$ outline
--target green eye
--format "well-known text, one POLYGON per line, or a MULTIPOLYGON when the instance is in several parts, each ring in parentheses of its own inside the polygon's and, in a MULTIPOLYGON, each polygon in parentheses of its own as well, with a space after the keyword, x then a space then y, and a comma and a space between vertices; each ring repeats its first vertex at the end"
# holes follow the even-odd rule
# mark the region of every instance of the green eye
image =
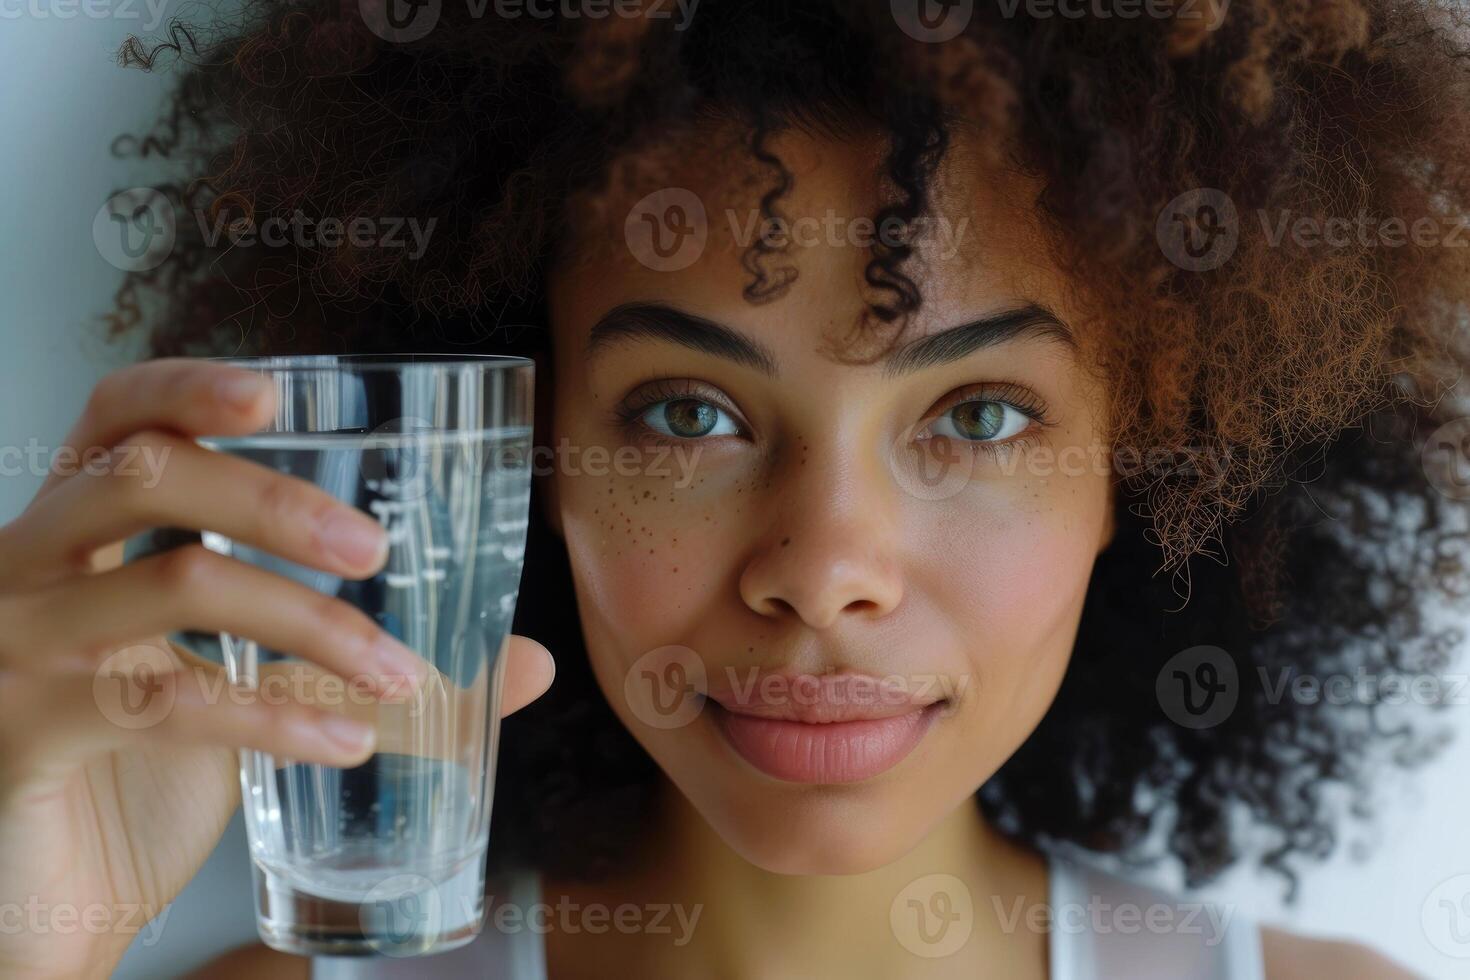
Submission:
POLYGON ((969 441, 1002 441, 1023 431, 1030 420, 1028 416, 1012 406, 1003 402, 983 400, 975 400, 958 404, 934 421, 934 434, 969 441))
POLYGON ((657 433, 675 438, 694 439, 709 435, 736 434, 739 430, 727 414, 708 402, 691 398, 668 399, 651 405, 642 414, 642 421, 657 433))

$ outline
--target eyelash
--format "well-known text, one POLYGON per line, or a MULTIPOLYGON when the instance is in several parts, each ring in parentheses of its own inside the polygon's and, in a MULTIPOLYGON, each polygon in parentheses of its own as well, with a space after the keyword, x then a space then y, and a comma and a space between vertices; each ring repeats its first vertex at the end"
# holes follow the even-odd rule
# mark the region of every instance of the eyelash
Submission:
MULTIPOLYGON (((938 410, 927 415, 922 427, 927 428, 933 421, 962 404, 979 401, 1005 404, 1031 419, 1034 425, 1020 434, 1000 442, 967 440, 962 443, 973 449, 995 455, 1034 445, 1040 434, 1037 429, 1051 428, 1057 424, 1043 401, 1030 389, 1014 382, 1002 381, 968 386, 948 395, 938 410)), ((686 379, 660 378, 642 385, 613 409, 614 422, 626 431, 659 442, 674 441, 648 427, 641 418, 650 408, 662 402, 687 399, 702 401, 728 414, 744 436, 748 434, 746 425, 734 408, 712 388, 686 379)))
POLYGON ((960 405, 972 402, 993 402, 1005 404, 1031 419, 1034 425, 1019 434, 1002 441, 959 440, 961 446, 996 457, 1013 452, 1034 447, 1040 438, 1041 430, 1053 427, 1058 423, 1051 416, 1047 406, 1033 390, 1014 382, 1001 381, 967 386, 946 397, 938 410, 928 415, 922 424, 925 429, 936 420, 960 405))
POLYGON ((687 399, 696 400, 710 404, 731 417, 743 436, 749 434, 746 425, 734 408, 713 389, 690 380, 661 378, 654 380, 638 388, 613 409, 614 421, 626 431, 657 442, 688 441, 692 440, 673 440, 649 428, 641 419, 649 408, 662 402, 687 399))

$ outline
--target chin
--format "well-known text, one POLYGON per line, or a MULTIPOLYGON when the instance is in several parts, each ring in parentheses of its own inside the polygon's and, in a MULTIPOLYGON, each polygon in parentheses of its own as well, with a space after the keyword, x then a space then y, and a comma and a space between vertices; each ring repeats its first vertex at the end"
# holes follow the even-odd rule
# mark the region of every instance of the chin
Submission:
POLYGON ((923 839, 923 832, 884 833, 827 820, 801 820, 791 821, 724 821, 735 826, 715 827, 734 852, 758 867, 773 874, 864 874, 901 859, 923 839))
POLYGON ((892 808, 855 799, 835 806, 830 801, 801 803, 776 811, 757 809, 763 801, 747 800, 738 810, 705 813, 706 820, 733 850, 750 863, 772 873, 790 875, 853 875, 869 872, 896 861, 914 848, 939 816, 924 820, 914 813, 894 812, 892 808))

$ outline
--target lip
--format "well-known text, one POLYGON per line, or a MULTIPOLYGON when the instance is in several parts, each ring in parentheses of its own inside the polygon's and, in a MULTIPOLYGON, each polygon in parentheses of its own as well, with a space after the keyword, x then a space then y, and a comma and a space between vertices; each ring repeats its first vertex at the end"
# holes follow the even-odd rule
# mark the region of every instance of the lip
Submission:
POLYGON ((852 672, 821 674, 767 672, 749 674, 742 680, 730 675, 711 685, 706 692, 707 697, 731 714, 755 718, 818 724, 890 719, 914 713, 943 699, 925 697, 894 683, 898 678, 880 678, 872 675, 852 672))
POLYGON ((937 716, 942 702, 907 706, 906 710, 848 720, 818 722, 796 720, 733 710, 714 698, 709 705, 715 724, 731 747, 753 767, 778 780, 810 784, 850 783, 869 779, 896 766, 915 749, 937 716))

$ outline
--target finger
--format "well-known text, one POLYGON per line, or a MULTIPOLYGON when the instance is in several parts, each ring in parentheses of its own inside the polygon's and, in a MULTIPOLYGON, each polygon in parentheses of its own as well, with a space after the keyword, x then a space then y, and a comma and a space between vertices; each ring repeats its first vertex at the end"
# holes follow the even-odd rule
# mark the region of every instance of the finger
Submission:
POLYGON ((64 770, 82 760, 142 738, 155 738, 193 747, 200 745, 249 748, 296 761, 341 766, 361 764, 376 748, 376 733, 373 724, 346 717, 341 712, 284 698, 265 698, 229 685, 221 667, 196 659, 171 671, 165 668, 170 661, 155 645, 121 652, 95 674, 67 674, 51 678, 31 691, 28 705, 18 708, 28 735, 23 741, 29 768, 64 770))
POLYGON ((6 602, 24 606, 11 621, 29 624, 29 633, 4 637, 6 649, 55 661, 59 669, 75 669, 115 648, 149 637, 181 630, 225 633, 254 640, 269 649, 311 660, 351 681, 365 680, 379 690, 399 694, 415 688, 426 672, 426 662, 359 610, 345 602, 278 575, 214 553, 194 544, 141 560, 102 574, 84 576, 43 590, 7 597, 6 602))
POLYGON ((47 494, 70 475, 81 455, 98 448, 108 449, 131 434, 146 429, 163 429, 187 436, 210 435, 241 435, 256 431, 268 422, 274 410, 274 385, 270 378, 241 368, 200 359, 170 358, 145 361, 111 373, 97 383, 78 421, 63 440, 67 455, 57 454, 37 499, 47 494))
MULTIPOLYGON (((460 685, 428 665, 429 677, 414 694, 385 703, 348 688, 312 664, 298 661, 284 661, 260 666, 258 676, 260 690, 288 691, 307 703, 332 707, 377 728, 379 751, 407 755, 452 759, 462 746, 473 744, 483 736, 475 734, 486 719, 487 675, 495 670, 495 661, 485 662, 470 684, 460 685), (438 730, 439 724, 425 725, 426 718, 455 726, 455 738, 426 738, 424 733, 438 730)), ((554 660, 544 646, 527 638, 512 635, 507 641, 501 686, 500 715, 507 715, 533 701, 548 689, 555 672, 554 660)))
POLYGON ((501 716, 514 713, 543 695, 550 687, 555 675, 555 662, 548 649, 535 640, 513 634, 509 639, 506 655, 507 661, 501 696, 501 716))
POLYGON ((189 439, 158 430, 148 430, 126 438, 113 453, 115 464, 65 481, 9 526, 0 540, 0 555, 7 577, 35 587, 84 570, 95 550, 153 527, 163 526, 213 532, 298 563, 353 578, 367 577, 381 567, 388 553, 387 535, 379 521, 306 481, 279 473, 261 465, 200 447, 189 439))

